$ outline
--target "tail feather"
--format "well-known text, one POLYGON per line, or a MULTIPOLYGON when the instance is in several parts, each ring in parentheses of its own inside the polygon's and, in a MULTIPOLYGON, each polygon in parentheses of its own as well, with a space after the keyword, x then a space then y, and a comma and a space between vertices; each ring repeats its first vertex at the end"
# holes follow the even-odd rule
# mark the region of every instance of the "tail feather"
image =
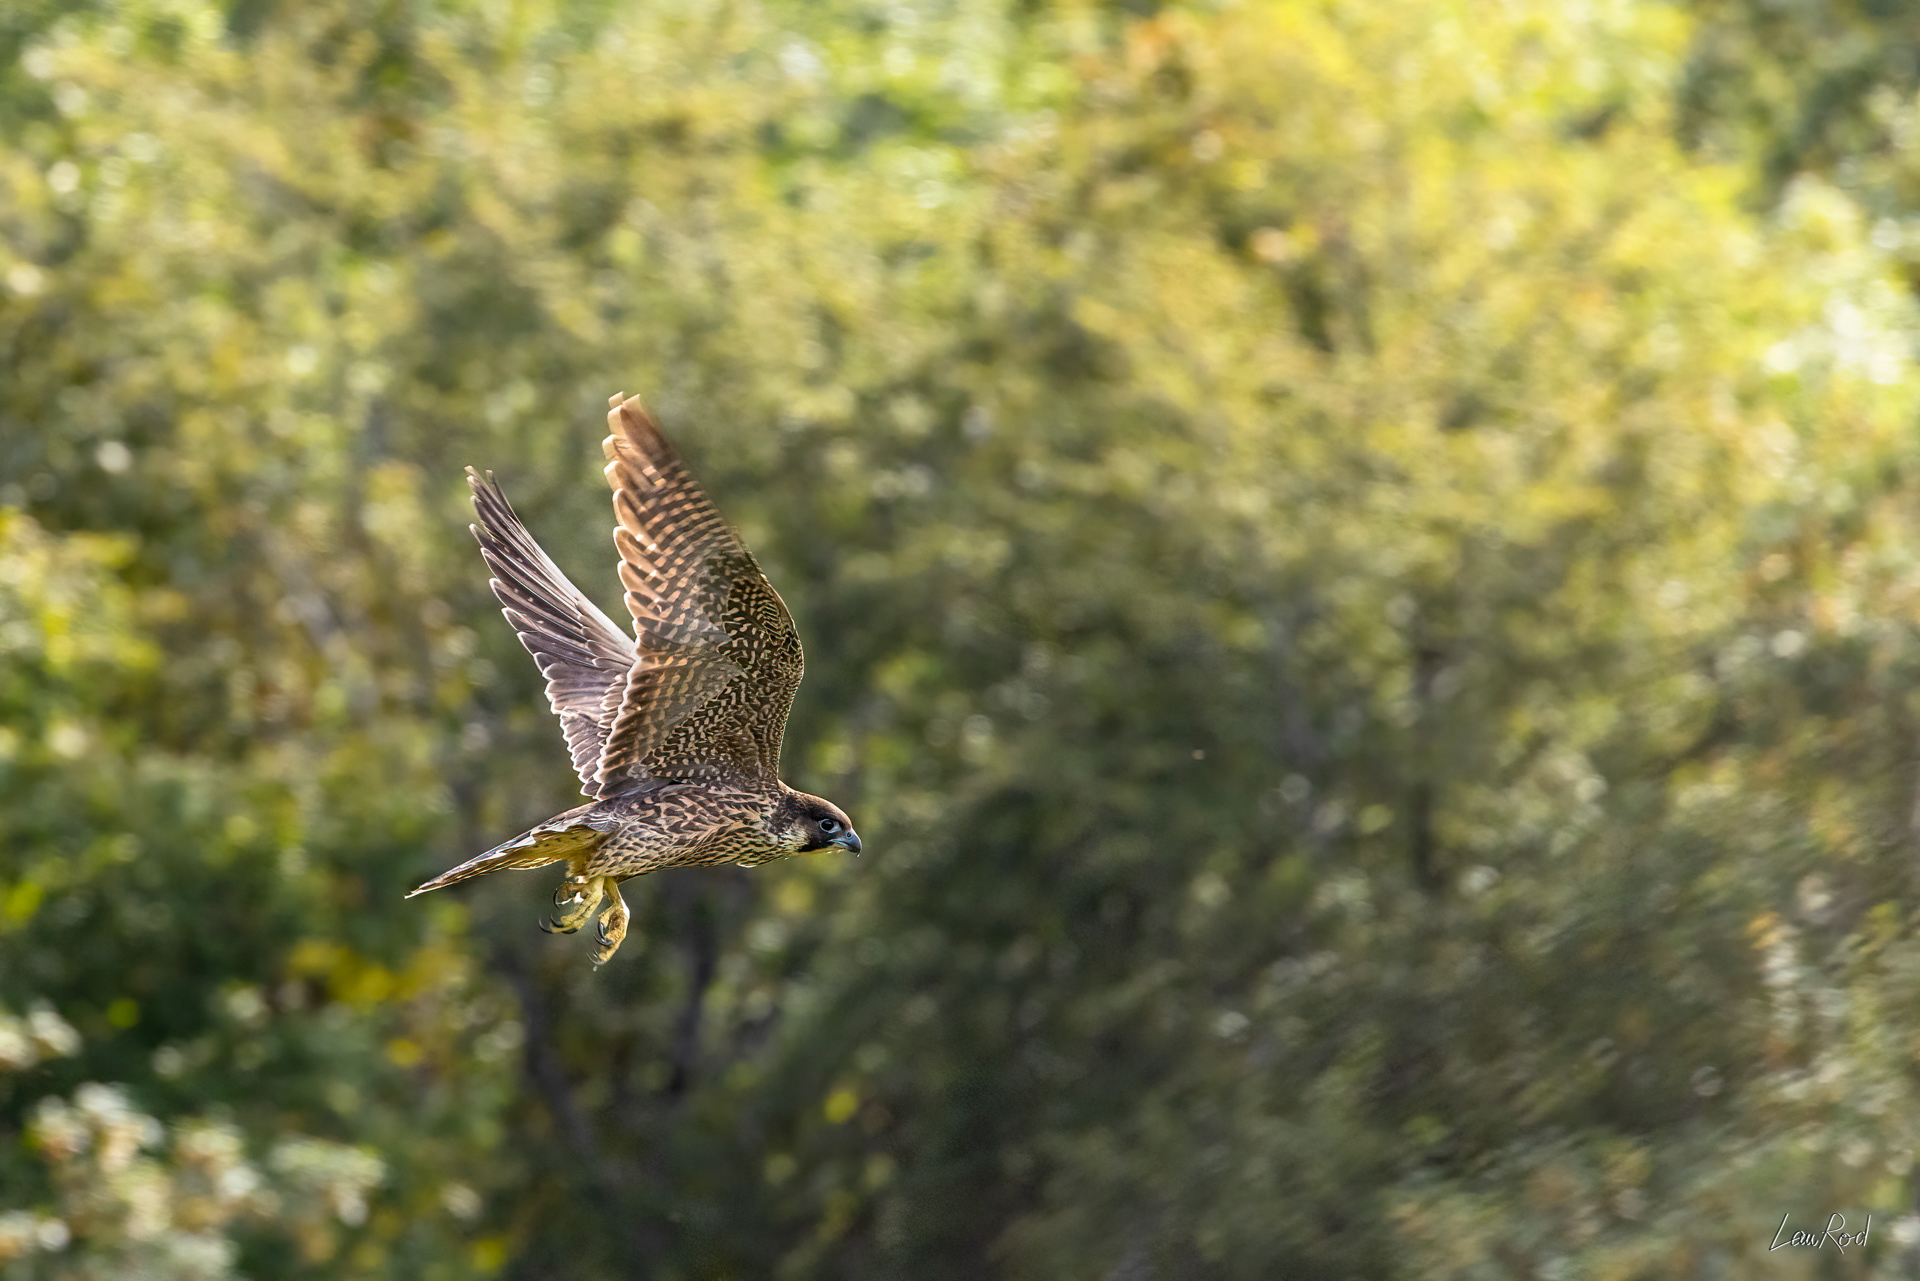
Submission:
POLYGON ((558 816, 425 882, 406 896, 411 897, 461 881, 496 871, 535 869, 591 852, 603 842, 611 829, 610 824, 586 812, 594 807, 590 804, 558 816))

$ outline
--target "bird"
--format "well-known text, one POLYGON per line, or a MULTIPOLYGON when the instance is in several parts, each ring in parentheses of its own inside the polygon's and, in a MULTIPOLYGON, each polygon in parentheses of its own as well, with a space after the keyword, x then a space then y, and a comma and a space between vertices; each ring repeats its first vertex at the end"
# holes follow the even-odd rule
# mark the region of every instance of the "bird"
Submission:
POLYGON ((803 651, 791 615, 742 540, 706 495, 636 395, 610 398, 604 472, 612 490, 618 571, 634 630, 631 638, 573 585, 522 524, 493 475, 466 468, 479 523, 472 525, 502 611, 546 677, 546 691, 588 801, 424 882, 408 898, 492 872, 567 864, 543 930, 572 934, 596 918, 595 968, 610 960, 626 936, 631 916, 618 888, 628 878, 667 868, 732 863, 747 866, 834 847, 858 855, 863 844, 844 810, 781 781, 779 763, 784 728, 803 673, 803 651))

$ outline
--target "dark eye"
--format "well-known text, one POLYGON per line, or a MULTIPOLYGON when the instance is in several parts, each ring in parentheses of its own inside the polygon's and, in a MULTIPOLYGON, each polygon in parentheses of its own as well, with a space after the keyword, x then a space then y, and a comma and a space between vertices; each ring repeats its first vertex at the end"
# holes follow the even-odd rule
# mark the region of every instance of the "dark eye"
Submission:
POLYGON ((819 820, 818 827, 822 833, 830 835, 840 830, 841 824, 836 820, 830 817, 819 820))

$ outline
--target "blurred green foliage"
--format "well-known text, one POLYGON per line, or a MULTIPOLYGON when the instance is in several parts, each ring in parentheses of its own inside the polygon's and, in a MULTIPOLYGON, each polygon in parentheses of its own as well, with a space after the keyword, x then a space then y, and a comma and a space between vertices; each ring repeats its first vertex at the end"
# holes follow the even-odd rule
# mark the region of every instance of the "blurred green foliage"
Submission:
POLYGON ((656 3, 140 2, 0 10, 0 1247, 0 1277, 1057 1277, 1905 1275, 1920 1262, 1915 741, 1920 740, 1914 304, 1903 281, 1912 69, 1806 5, 1287 0, 1236 5, 656 3), (634 936, 610 968, 531 928, 549 885, 520 876, 403 904, 412 883, 574 802, 560 740, 467 538, 463 464, 490 468, 575 580, 611 602, 598 424, 612 391, 644 393, 791 604, 811 653, 785 773, 851 810, 872 853, 636 882, 634 936), (1806 1225, 1837 1211, 1876 1226, 1846 1257, 1767 1249, 1783 1213, 1806 1225), (1805 127, 1842 66, 1859 130, 1805 127))

